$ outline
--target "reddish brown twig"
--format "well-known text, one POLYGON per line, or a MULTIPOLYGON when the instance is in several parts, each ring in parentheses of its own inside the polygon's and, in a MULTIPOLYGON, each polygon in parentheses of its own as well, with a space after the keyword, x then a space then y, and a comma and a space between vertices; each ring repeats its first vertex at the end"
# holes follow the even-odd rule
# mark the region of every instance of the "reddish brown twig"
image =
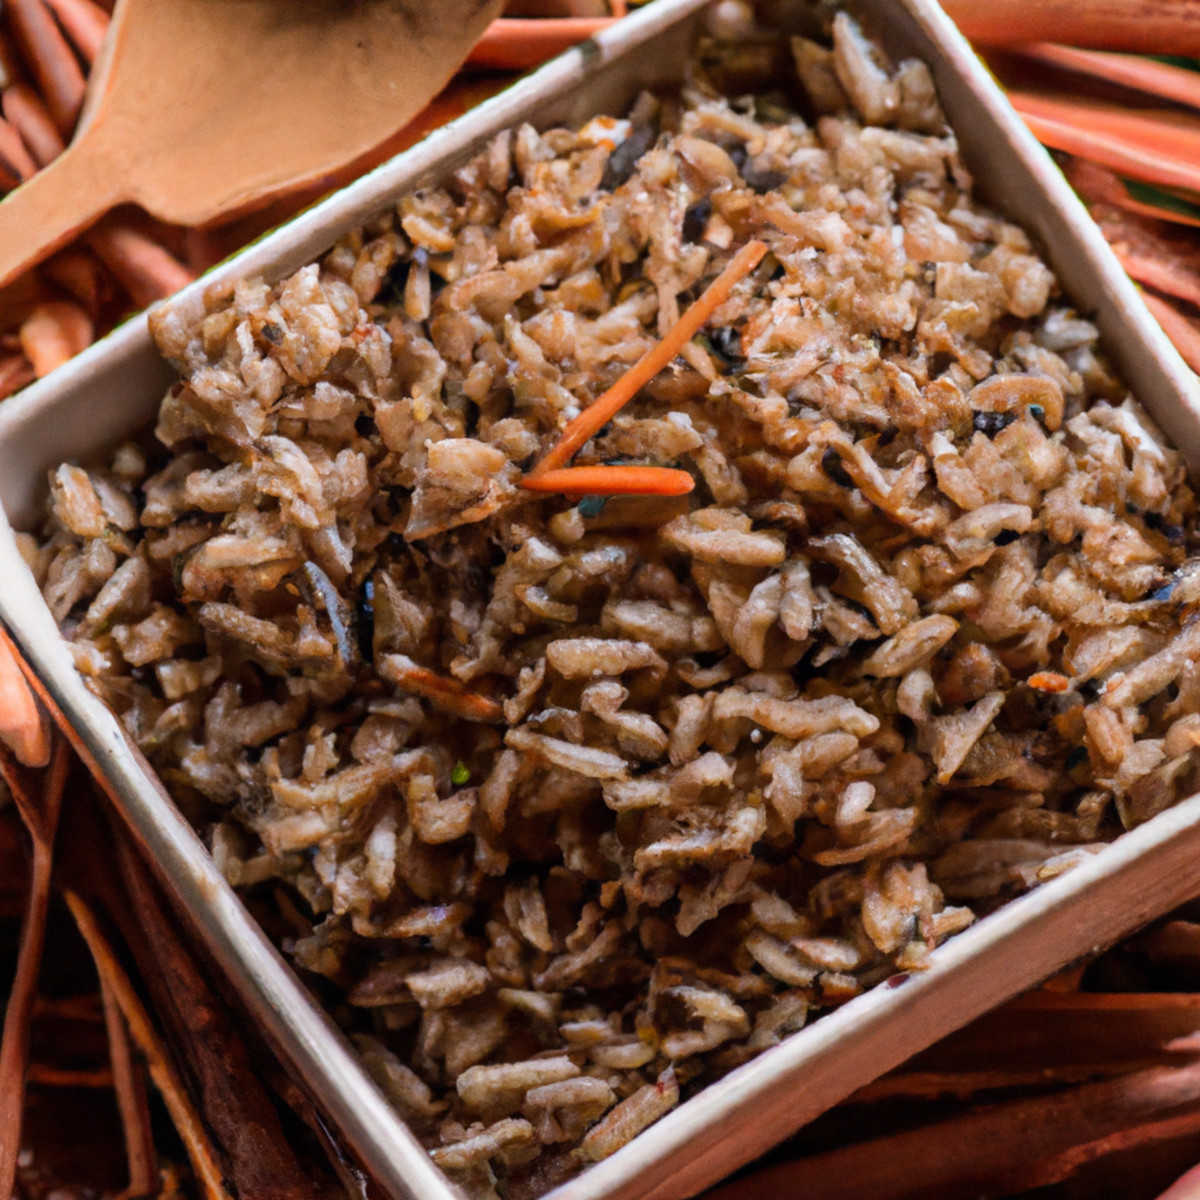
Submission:
POLYGON ((35 172, 37 168, 16 128, 6 120, 0 120, 0 190, 10 190, 16 187, 35 172))
POLYGON ((129 225, 116 220, 110 220, 102 223, 86 235, 86 242, 124 287, 139 307, 145 307, 174 293, 194 280, 195 276, 163 247, 129 225))
POLYGON ((145 1077, 141 1063, 134 1058, 127 1026, 110 979, 101 974, 100 985, 110 1057, 112 1083, 116 1096, 124 1135, 129 1182, 126 1194, 131 1197, 148 1196, 157 1191, 158 1177, 157 1155, 148 1101, 145 1077))
POLYGON ((1200 216, 1156 205, 1132 196, 1126 185, 1117 174, 1106 168, 1078 157, 1071 157, 1063 164, 1063 171, 1071 185, 1089 204, 1103 204, 1139 216, 1186 226, 1200 228, 1200 216))
POLYGON ((1068 1179, 1082 1164, 1110 1152, 1200 1132, 1200 1062, 1193 1060, 1183 1067, 1157 1067, 1044 1095, 973 1108, 959 1116, 771 1168, 713 1191, 706 1200, 755 1200, 764 1195, 802 1194, 806 1200, 901 1200, 908 1197, 976 1194, 1003 1195, 1068 1179))
POLYGON ((151 1076, 165 1103, 208 1200, 231 1200, 200 1116, 179 1079, 167 1053, 130 981, 91 908, 77 893, 68 890, 64 894, 65 900, 94 960, 98 974, 106 981, 129 1029, 130 1035, 147 1062, 151 1076))
POLYGON ((229 1013, 204 978, 194 952, 181 937, 177 917, 169 911, 142 862, 126 838, 116 836, 116 859, 136 919, 136 930, 126 924, 126 939, 132 944, 139 935, 154 962, 154 973, 142 971, 154 1006, 189 1069, 206 1122, 227 1157, 226 1174, 239 1195, 260 1200, 310 1200, 316 1190, 293 1154, 272 1102, 256 1074, 244 1041, 240 1038, 229 1013))
POLYGON ((1164 186, 1200 190, 1200 166, 1195 161, 1175 158, 1110 134, 1095 125, 1085 128, 1028 112, 1022 112, 1025 121, 1038 140, 1049 147, 1083 157, 1133 177, 1164 186))
POLYGON ((1021 46, 1016 50, 1020 57, 1045 66, 1067 70, 1112 84, 1119 84, 1157 97, 1200 108, 1200 77, 1194 71, 1148 58, 1123 54, 1079 49, 1073 46, 1043 43, 1021 46))
POLYGON ((1151 54, 1200 55, 1200 6, 1176 0, 1040 0, 1036 4, 1025 0, 943 0, 943 7, 970 40, 987 45, 1011 45, 1044 42, 1060 42, 1093 48, 1151 54))
POLYGON ((1008 95, 1015 108, 1024 115, 1041 118, 1067 126, 1086 137, 1099 136, 1126 147, 1131 151, 1140 151, 1186 162, 1194 161, 1200 154, 1200 119, 1191 114, 1165 110, 1136 111, 1115 104, 1010 89, 1008 95))
POLYGON ((1168 302, 1151 292, 1143 291, 1142 296, 1145 303, 1183 358, 1194 371, 1200 372, 1200 327, 1168 302))
POLYGON ((63 152, 64 142, 48 110, 34 89, 28 83, 18 82, 4 89, 1 103, 4 116, 18 132, 36 167, 43 167, 63 152))
POLYGON ((93 64, 100 51, 110 23, 110 15, 89 0, 44 0, 71 42, 89 65, 93 64))
POLYGON ((1183 1049, 1200 1031, 1200 994, 1140 994, 1068 993, 1039 990, 1025 995, 984 1016, 920 1054, 897 1071, 866 1086, 852 1100, 862 1105, 896 1097, 937 1097, 1053 1083, 1075 1083, 1144 1069, 1190 1061, 1192 1052, 1183 1049))
POLYGON ((85 249, 78 250, 68 249, 54 256, 41 266, 40 271, 42 276, 62 289, 79 302, 91 315, 98 312, 105 289, 102 266, 97 258, 85 249))
POLYGON ((74 301, 58 300, 38 305, 20 328, 20 339, 22 350, 33 367, 36 377, 41 378, 90 345, 93 339, 93 325, 88 313, 74 301))
POLYGON ((61 1088, 94 1088, 99 1089, 112 1088, 114 1084, 113 1074, 111 1068, 63 1068, 50 1066, 34 1062, 29 1064, 26 1075, 28 1085, 61 1088))
POLYGON ((32 366, 22 353, 0 359, 0 399, 5 398, 34 380, 35 376, 32 366))
POLYGON ((85 79, 75 55, 51 13, 42 0, 6 0, 5 9, 9 24, 58 129, 64 138, 69 138, 77 121, 84 97, 85 79))
POLYGON ((38 799, 34 798, 33 781, 7 748, 0 746, 0 774, 12 794, 32 842, 32 861, 28 904, 23 924, 16 975, 6 1008, 0 1050, 0 1146, 0 1196, 12 1196, 16 1175, 24 1102, 30 1031, 43 950, 50 893, 53 846, 66 778, 71 759, 66 743, 60 739, 55 747, 51 766, 38 799))

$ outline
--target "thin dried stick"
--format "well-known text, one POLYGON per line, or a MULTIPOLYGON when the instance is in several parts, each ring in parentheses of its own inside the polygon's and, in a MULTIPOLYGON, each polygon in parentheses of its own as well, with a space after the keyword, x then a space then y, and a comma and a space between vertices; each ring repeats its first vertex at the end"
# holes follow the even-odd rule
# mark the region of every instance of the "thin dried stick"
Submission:
POLYGON ((709 1193, 705 1200, 755 1200, 764 1195, 802 1195, 807 1200, 901 1200, 906 1197, 974 1194, 1005 1195, 1067 1179, 1084 1163, 1110 1152, 1200 1132, 1200 1061, 1181 1067, 1158 1067, 1045 1095, 974 1108, 946 1120, 769 1168, 709 1193))
POLYGON ((1093 48, 1143 53, 1200 55, 1200 5, 1178 0, 1038 0, 1034 4, 1027 0, 942 0, 942 6, 970 40, 987 45, 1009 45, 1042 42, 1060 42, 1093 48))
POLYGON ((37 165, 31 157, 20 134, 14 126, 6 120, 0 120, 0 187, 10 191, 37 171, 37 165))
POLYGON ((1071 46, 1043 43, 1015 48, 1019 57, 1047 66, 1068 70, 1110 83, 1114 83, 1179 103, 1200 108, 1200 75, 1189 69, 1138 56, 1080 49, 1071 46))
POLYGON ((1200 305, 1200 280, 1178 262, 1139 252, 1137 248, 1110 238, 1110 245, 1127 273, 1138 282, 1168 295, 1195 305, 1200 305))
POLYGON ((1074 189, 1090 204, 1102 203, 1136 215, 1187 226, 1200 227, 1200 216, 1163 207, 1140 200, 1131 195, 1122 179, 1115 173, 1099 165, 1077 157, 1072 157, 1063 164, 1064 173, 1074 189))
POLYGON ((246 1045, 239 1035, 230 1013, 205 978, 191 948, 183 941, 175 914, 169 910, 130 841, 118 833, 115 840, 116 859, 132 911, 137 914, 135 929, 126 924, 126 938, 135 956, 141 947, 153 960, 153 975, 141 969, 165 1029, 176 1031, 176 1041, 192 1075, 208 1123, 227 1158, 227 1177, 240 1195, 258 1200, 309 1200, 315 1191, 287 1141, 273 1103, 258 1078, 246 1045))
POLYGON ((27 1083, 31 1085, 60 1088, 112 1089, 114 1082, 112 1068, 84 1069, 71 1069, 54 1067, 34 1062, 29 1064, 26 1074, 27 1083))
POLYGON ((537 474, 565 466, 576 452, 592 437, 661 370, 670 363, 728 297, 737 283, 755 268, 767 252, 767 245, 754 239, 740 250, 713 282, 679 319, 669 332, 638 361, 627 373, 564 428, 558 441, 530 473, 537 474))
POLYGON ((64 143, 48 110, 34 89, 28 83, 18 82, 4 89, 1 104, 4 116, 17 131, 37 167, 45 166, 63 152, 64 143))
POLYGON ((523 478, 519 486, 531 491, 562 493, 570 495, 646 495, 673 496, 686 494, 694 490, 695 480, 687 471, 657 466, 623 465, 596 465, 563 468, 541 471, 523 478))
POLYGON ((103 268, 95 256, 86 250, 69 249, 61 252, 45 262, 39 269, 41 274, 80 302, 93 315, 98 309, 104 292, 103 268))
POLYGON ((1063 122, 1023 112, 1024 120, 1036 137, 1048 147, 1077 155, 1133 177, 1164 186, 1200 190, 1200 166, 1190 161, 1175 159, 1143 148, 1093 128, 1081 129, 1063 122))
POLYGON ((139 307, 146 307, 173 294, 194 280, 195 276, 163 247, 129 225, 116 221, 103 223, 85 236, 86 242, 119 281, 139 307))
POLYGON ((1183 358, 1194 371, 1200 372, 1200 327, 1170 304, 1153 293, 1144 291, 1141 296, 1147 307, 1166 333, 1183 358))
POLYGON ((1008 96, 1014 107, 1024 115, 1039 117, 1065 125, 1087 135, 1098 129, 1105 136, 1130 148, 1188 162, 1200 158, 1200 116, 1164 109, 1135 111, 1114 104, 1033 93, 1010 88, 1008 96))
POLYGON ((98 974, 107 982, 135 1043, 147 1061, 151 1077, 161 1094, 208 1200, 232 1200, 224 1186, 222 1173, 208 1140, 201 1117, 196 1111, 180 1080, 138 996, 89 906, 77 893, 67 890, 63 896, 94 960, 98 974))
POLYGON ((47 724, 21 668, 15 651, 6 640, 0 642, 0 742, 9 746, 23 765, 34 768, 44 767, 49 761, 50 751, 47 724))
POLYGON ((35 376, 32 366, 22 353, 0 359, 0 400, 5 398, 34 380, 35 376))
POLYGON ((36 1007, 36 1015, 56 1018, 79 1023, 102 1023, 104 1019, 102 1003, 97 993, 84 993, 63 997, 55 997, 39 996, 36 1007))
POLYGON ((126 1195, 133 1197, 153 1195, 158 1189, 157 1155, 143 1069, 133 1056, 127 1027, 110 980, 104 975, 100 975, 100 985, 111 1064, 111 1074, 124 1134, 129 1183, 126 1195))
POLYGON ((552 19, 515 17, 497 19, 492 22, 471 51, 468 61, 473 66, 512 70, 523 70, 540 64, 612 25, 616 17, 569 17, 552 19))
POLYGON ((5 9, 10 25, 57 127, 64 138, 68 138, 73 130, 82 106, 85 89, 85 79, 76 57, 51 13, 42 0, 6 0, 5 9))
POLYGON ((69 39, 89 65, 93 64, 103 44, 111 19, 108 13, 88 0, 44 0, 69 39))
POLYGON ((1027 994, 986 1015, 918 1055, 901 1069, 862 1088, 853 1098, 858 1105, 900 1096, 966 1095, 973 1092, 1052 1083, 1076 1083, 1160 1065, 1178 1064, 1192 1054, 1185 1046, 1200 1033, 1200 994, 1109 994, 1039 991, 1027 994))
POLYGON ((41 378, 79 353, 93 342, 94 328, 90 317, 84 309, 73 301, 59 300, 39 304, 19 329, 22 350, 33 366, 36 377, 41 378))
POLYGON ((60 739, 57 743, 39 804, 31 795, 29 773, 21 771, 7 749, 0 748, 0 773, 13 795, 32 842, 32 861, 28 905, 22 928, 17 969, 5 1013, 0 1053, 0 1162, 0 1196, 12 1196, 16 1176, 29 1049, 29 1039, 44 944, 50 892, 53 846, 67 773, 71 760, 67 744, 60 739))

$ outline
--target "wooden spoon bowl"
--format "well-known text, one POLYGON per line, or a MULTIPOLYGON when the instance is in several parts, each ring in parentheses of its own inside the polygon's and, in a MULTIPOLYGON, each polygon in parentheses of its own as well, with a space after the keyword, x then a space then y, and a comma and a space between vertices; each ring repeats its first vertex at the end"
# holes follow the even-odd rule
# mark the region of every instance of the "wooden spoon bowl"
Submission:
POLYGON ((355 0, 303 0, 120 0, 77 136, 66 152, 0 203, 0 287, 48 256, 118 204, 133 203, 166 222, 201 227, 249 210, 279 196, 333 178, 339 168, 365 155, 413 118, 442 89, 502 5, 502 0, 355 0))

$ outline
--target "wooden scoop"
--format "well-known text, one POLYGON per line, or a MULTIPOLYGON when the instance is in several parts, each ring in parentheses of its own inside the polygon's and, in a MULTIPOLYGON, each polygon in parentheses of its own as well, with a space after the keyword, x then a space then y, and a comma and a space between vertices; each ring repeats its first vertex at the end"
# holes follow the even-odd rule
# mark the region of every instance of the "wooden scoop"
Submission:
POLYGON ((327 179, 402 128, 443 88, 502 5, 502 0, 127 0, 120 0, 75 140, 60 157, 0 202, 0 287, 50 255, 116 205, 133 202, 166 222, 201 227, 246 211, 277 196, 327 179))

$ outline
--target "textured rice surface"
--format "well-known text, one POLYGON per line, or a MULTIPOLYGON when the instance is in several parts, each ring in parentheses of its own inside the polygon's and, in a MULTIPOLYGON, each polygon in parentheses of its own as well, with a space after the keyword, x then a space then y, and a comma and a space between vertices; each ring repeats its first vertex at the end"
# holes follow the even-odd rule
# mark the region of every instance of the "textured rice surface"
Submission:
POLYGON ((114 709, 208 841, 229 879, 275 910, 272 929, 359 1045, 369 1068, 446 1172, 478 1195, 530 1196, 620 1147, 689 1093, 892 973, 920 969, 939 943, 1006 898, 1067 869, 1191 790, 1200 735, 1195 508, 1181 464, 1095 352, 1095 328, 1069 310, 1023 232, 976 203, 923 65, 889 65, 842 15, 825 44, 707 45, 689 91, 575 131, 514 129, 440 187, 417 193, 275 288, 254 280, 154 314, 154 334, 183 377, 163 401, 154 444, 122 446, 103 470, 64 465, 53 474, 46 536, 26 549, 82 671, 114 709), (575 460, 671 463, 695 474, 690 497, 585 499, 525 494, 516 482, 568 420, 635 362, 751 236, 771 250, 699 336, 575 460), (711 84, 732 63, 777 63, 788 55, 782 90, 764 99, 726 99, 711 84))

